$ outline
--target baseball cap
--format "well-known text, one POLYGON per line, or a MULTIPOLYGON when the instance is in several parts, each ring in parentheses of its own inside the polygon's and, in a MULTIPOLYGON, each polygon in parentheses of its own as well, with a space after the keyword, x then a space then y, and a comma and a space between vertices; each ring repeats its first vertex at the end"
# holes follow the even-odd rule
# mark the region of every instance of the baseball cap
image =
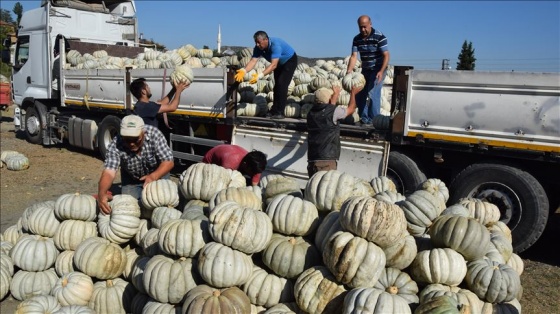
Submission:
POLYGON ((121 136, 128 137, 139 137, 141 134, 144 127, 144 122, 142 118, 136 115, 128 115, 123 118, 121 122, 121 128, 120 132, 121 136))
POLYGON ((319 103, 324 104, 329 103, 329 101, 333 93, 334 92, 330 89, 322 87, 315 91, 315 99, 316 103, 319 103))

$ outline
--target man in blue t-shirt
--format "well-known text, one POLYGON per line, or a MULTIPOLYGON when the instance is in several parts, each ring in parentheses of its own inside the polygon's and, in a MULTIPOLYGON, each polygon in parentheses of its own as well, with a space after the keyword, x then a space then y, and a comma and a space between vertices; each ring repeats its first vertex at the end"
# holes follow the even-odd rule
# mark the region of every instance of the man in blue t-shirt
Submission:
POLYGON ((157 102, 150 101, 152 94, 149 86, 146 82, 146 78, 139 78, 130 83, 130 91, 137 100, 137 102, 134 107, 134 114, 135 114, 141 117, 146 125, 151 125, 157 128, 158 124, 157 116, 159 113, 174 112, 178 107, 182 91, 189 87, 190 84, 185 82, 177 84, 177 86, 173 86, 169 93, 162 99, 157 102))
POLYGON ((235 78, 237 82, 242 82, 245 74, 253 69, 260 57, 264 58, 271 63, 261 72, 253 73, 250 83, 253 84, 266 75, 274 72, 273 104, 267 116, 273 119, 283 119, 288 95, 288 88, 292 80, 298 62, 295 50, 286 42, 280 38, 272 37, 268 37, 267 33, 263 31, 257 31, 254 36, 255 45, 251 59, 244 68, 240 69, 236 72, 235 78))
POLYGON ((387 39, 383 33, 373 28, 370 17, 366 15, 363 15, 358 18, 358 24, 360 33, 353 38, 351 56, 348 63, 347 70, 347 74, 353 72, 357 59, 358 53, 360 54, 361 64, 361 72, 364 76, 366 80, 365 88, 356 96, 356 101, 360 116, 361 123, 365 125, 371 125, 373 117, 380 114, 381 102, 381 92, 390 56, 387 43, 387 39), (369 95, 370 101, 369 106, 365 106, 369 95))

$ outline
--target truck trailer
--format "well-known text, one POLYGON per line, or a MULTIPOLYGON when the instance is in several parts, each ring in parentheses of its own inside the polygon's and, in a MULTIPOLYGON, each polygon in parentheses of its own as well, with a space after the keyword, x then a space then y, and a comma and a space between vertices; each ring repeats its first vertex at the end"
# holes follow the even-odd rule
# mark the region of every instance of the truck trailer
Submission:
MULTIPOLYGON (((374 128, 342 124, 341 129, 342 151, 338 169, 368 181, 379 176, 388 176, 396 185, 400 193, 408 195, 428 178, 439 178, 448 186, 451 194, 448 204, 453 204, 465 197, 481 198, 499 206, 502 220, 512 229, 514 250, 521 253, 535 243, 544 231, 549 214, 560 207, 560 75, 556 73, 417 70, 410 66, 394 66, 390 114, 378 120, 374 128)), ((130 67, 115 69, 70 69, 66 65, 66 54, 70 48, 84 54, 104 50, 113 56, 132 57, 145 50, 138 43, 138 24, 133 1, 64 1, 48 0, 39 8, 23 13, 18 36, 12 78, 13 101, 20 110, 18 130, 24 131, 29 142, 47 146, 66 143, 104 154, 112 138, 117 134, 122 117, 133 112, 135 100, 127 88, 135 78, 145 77, 155 97, 164 96, 172 87, 169 77, 173 69, 141 69, 130 67)), ((276 173, 299 179, 303 187, 307 179, 307 132, 305 119, 288 118, 281 120, 236 115, 239 99, 233 66, 211 68, 193 68, 194 79, 176 111, 167 114, 160 128, 167 137, 175 158, 184 163, 201 161, 207 149, 222 143, 238 144, 248 150, 257 149, 267 154, 269 161, 265 175, 276 173)))

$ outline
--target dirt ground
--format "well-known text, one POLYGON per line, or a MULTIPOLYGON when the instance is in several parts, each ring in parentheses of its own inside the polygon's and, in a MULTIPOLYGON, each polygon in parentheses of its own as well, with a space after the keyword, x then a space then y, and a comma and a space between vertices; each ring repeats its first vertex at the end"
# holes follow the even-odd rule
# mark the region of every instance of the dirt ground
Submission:
MULTIPOLYGON (((27 207, 38 202, 49 200, 55 200, 62 194, 77 192, 92 194, 97 194, 97 183, 102 170, 102 162, 97 152, 78 149, 65 145, 54 147, 45 147, 28 143, 22 134, 14 132, 14 126, 11 112, 2 112, 0 139, 0 150, 15 150, 22 153, 28 157, 30 162, 30 168, 23 171, 11 171, 4 167, 0 169, 0 229, 1 233, 16 222, 27 207)), ((560 233, 560 210, 551 216, 549 224, 543 236, 533 247, 524 253, 520 254, 525 264, 525 270, 522 276, 523 296, 521 302, 523 309, 523 313, 560 313, 560 233)), ((19 301, 8 297, 0 303, 0 313, 13 313, 19 301)), ((172 178, 177 179, 181 169, 175 169, 172 178)), ((119 183, 121 179, 117 177, 115 183, 119 183)))

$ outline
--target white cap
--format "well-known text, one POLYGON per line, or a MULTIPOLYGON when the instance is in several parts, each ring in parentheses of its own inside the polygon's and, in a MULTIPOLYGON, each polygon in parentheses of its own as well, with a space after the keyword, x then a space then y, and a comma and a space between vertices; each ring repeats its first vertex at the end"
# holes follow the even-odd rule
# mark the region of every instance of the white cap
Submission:
POLYGON ((144 122, 142 118, 136 115, 128 115, 123 118, 121 122, 121 128, 120 132, 121 136, 126 137, 139 137, 141 134, 144 127, 144 122))

